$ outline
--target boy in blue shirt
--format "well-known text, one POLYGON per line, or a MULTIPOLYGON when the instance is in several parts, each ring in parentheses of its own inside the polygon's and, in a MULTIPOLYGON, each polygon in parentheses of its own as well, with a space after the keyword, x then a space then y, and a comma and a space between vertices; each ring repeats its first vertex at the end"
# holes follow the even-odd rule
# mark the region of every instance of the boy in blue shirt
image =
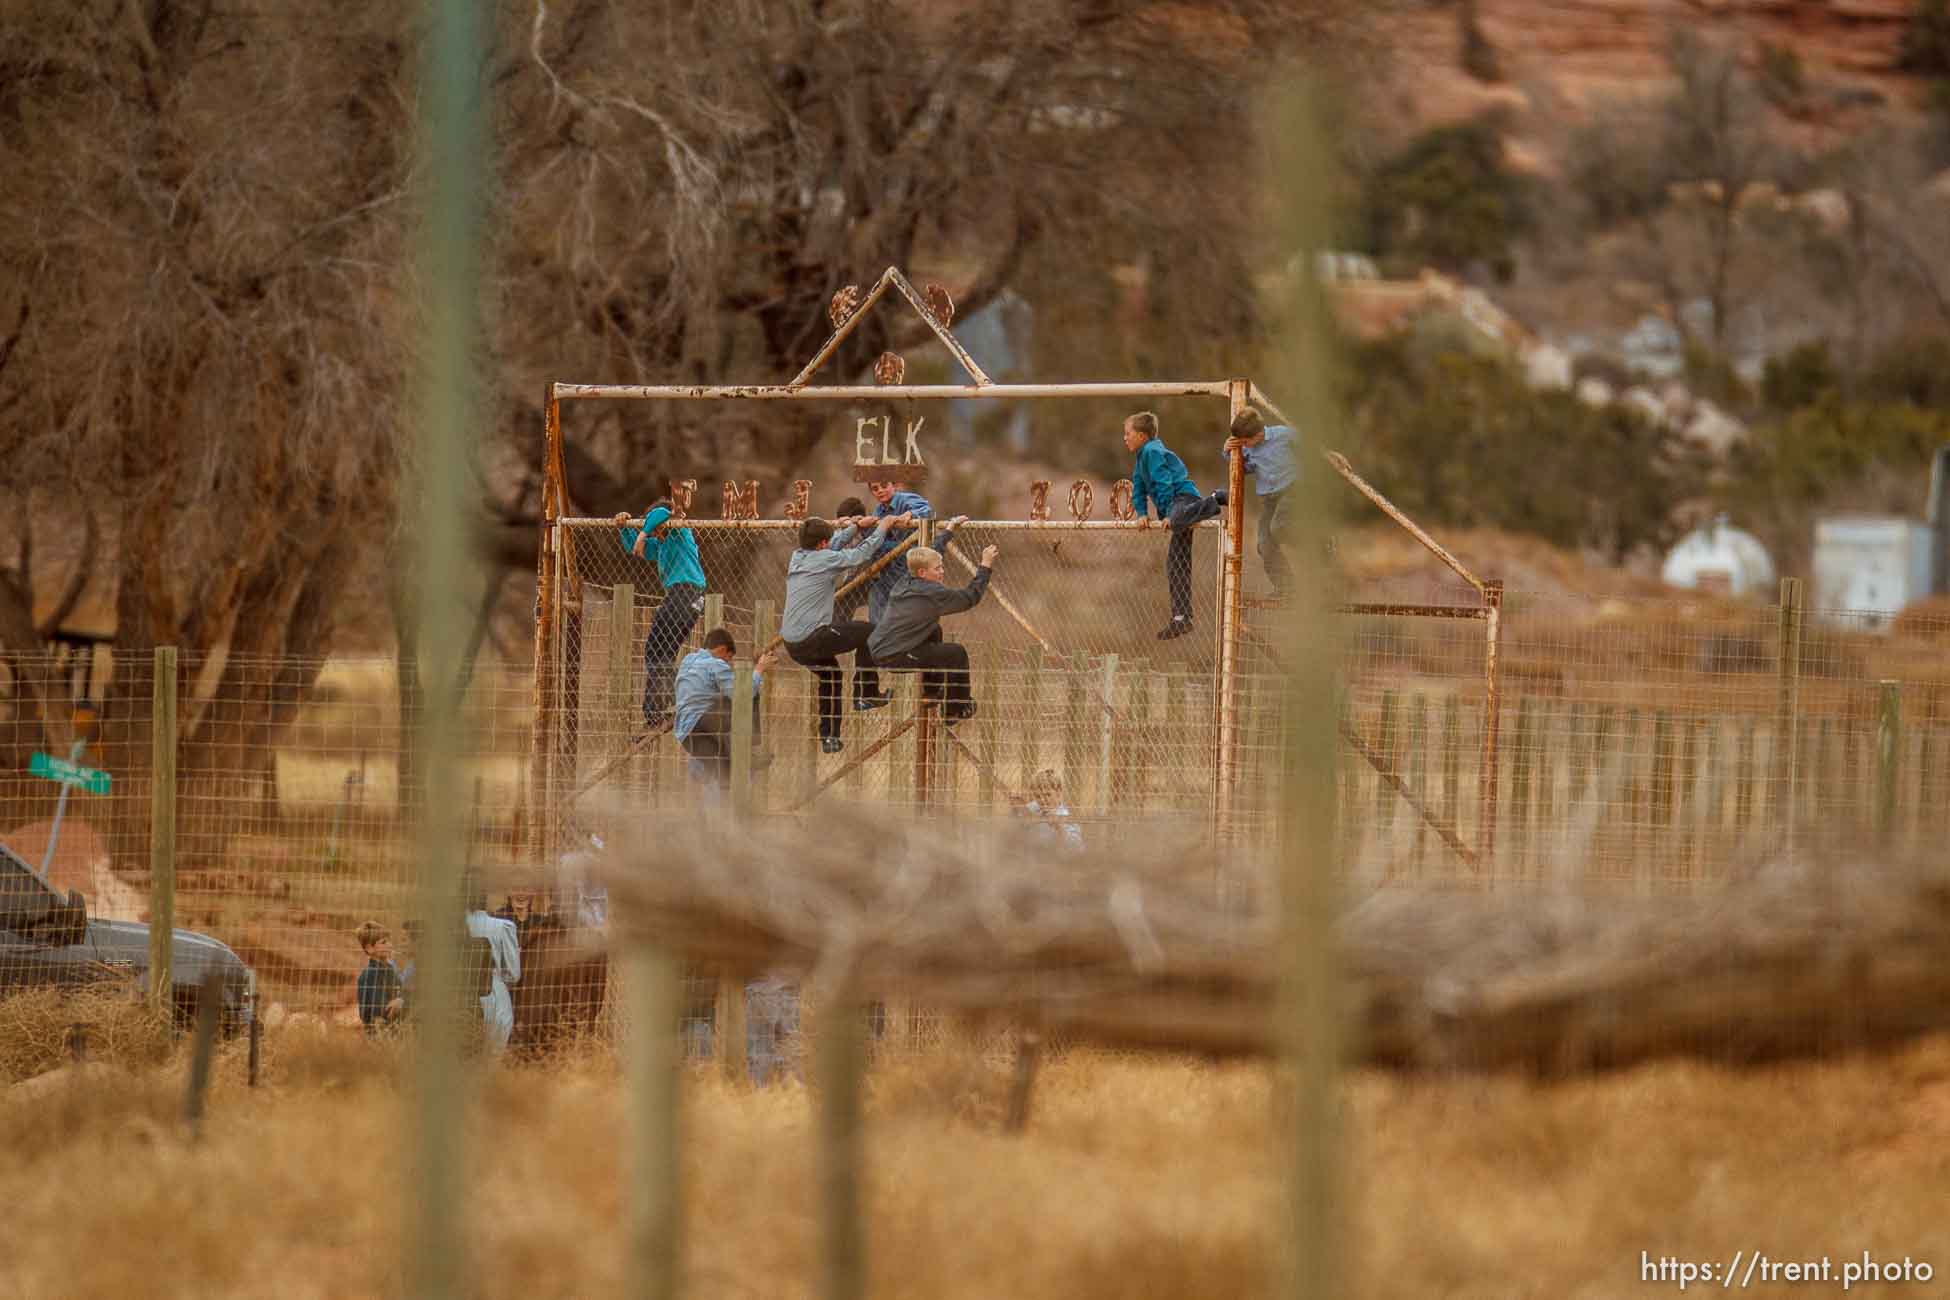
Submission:
POLYGON ((1166 641, 1192 631, 1192 575, 1193 529, 1198 523, 1217 516, 1228 500, 1224 489, 1201 498, 1181 459, 1161 442, 1156 414, 1146 411, 1130 415, 1123 424, 1123 442, 1136 457, 1132 475, 1132 503, 1142 528, 1150 528, 1149 509, 1155 508, 1158 519, 1171 529, 1165 567, 1172 618, 1158 638, 1166 641))
MULTIPOLYGON (((735 640, 725 628, 712 628, 705 636, 702 648, 685 656, 676 675, 674 737, 719 788, 729 784, 732 755, 732 693, 735 679, 732 664, 735 654, 735 640)), ((754 664, 753 743, 759 740, 759 714, 756 703, 764 672, 776 662, 776 650, 761 654, 754 664)), ((769 757, 754 753, 753 771, 768 766, 769 757)))
POLYGON ((646 637, 644 653, 646 676, 643 711, 647 727, 654 732, 669 724, 672 707, 672 666, 704 607, 705 582, 694 534, 688 527, 670 525, 672 510, 668 497, 657 500, 636 525, 627 512, 614 516, 621 546, 634 555, 653 559, 664 593, 646 637))
POLYGON ((403 1016, 405 1007, 405 989, 401 976, 393 965, 390 936, 386 929, 374 921, 366 921, 357 928, 355 937, 369 961, 356 980, 357 1007, 361 1023, 369 1036, 395 1023, 403 1016))
MULTIPOLYGON (((897 483, 888 482, 868 482, 869 490, 876 502, 875 517, 881 519, 904 515, 916 520, 933 518, 931 503, 917 492, 901 489, 897 483)), ((909 572, 907 557, 904 553, 885 566, 869 585, 868 622, 878 625, 894 588, 909 572)), ((900 544, 913 530, 910 526, 891 529, 876 547, 870 561, 877 560, 900 544)), ((934 548, 944 552, 953 537, 952 531, 936 534, 934 548)))
POLYGON ((1258 505, 1257 545, 1276 599, 1286 595, 1291 575, 1291 565, 1282 548, 1291 521, 1287 509, 1289 490, 1298 477, 1297 446, 1292 428, 1283 425, 1267 426, 1259 411, 1247 406, 1233 419, 1224 449, 1228 455, 1236 451, 1241 454, 1246 472, 1253 475, 1258 505))

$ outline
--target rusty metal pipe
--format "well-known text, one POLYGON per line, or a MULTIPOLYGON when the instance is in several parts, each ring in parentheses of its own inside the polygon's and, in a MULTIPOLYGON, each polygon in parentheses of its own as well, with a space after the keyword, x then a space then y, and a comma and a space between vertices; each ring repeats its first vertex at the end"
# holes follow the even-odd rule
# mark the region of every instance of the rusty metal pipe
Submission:
MULTIPOLYGON (((1149 531, 1157 534, 1161 540, 1169 540, 1170 529, 1155 520, 1147 530, 1136 520, 1097 520, 1073 521, 1013 519, 1009 520, 971 520, 962 527, 997 532, 1044 532, 1062 534, 1080 531, 1149 531)), ((729 531, 797 533, 801 521, 788 519, 685 519, 680 526, 700 532, 729 531)), ((544 527, 575 529, 615 528, 611 518, 577 517, 545 522, 544 527)), ((1220 520, 1205 520, 1194 526, 1200 531, 1222 531, 1225 526, 1220 520)))
POLYGON ((1052 384, 812 386, 774 385, 618 385, 555 383, 550 390, 556 399, 826 401, 882 401, 892 399, 1142 398, 1183 396, 1224 398, 1229 394, 1227 381, 1182 381, 1178 382, 1108 382, 1052 384))
POLYGON ((1355 473, 1343 455, 1329 451, 1323 455, 1333 469, 1421 544, 1480 593, 1486 593, 1485 583, 1468 570, 1459 560, 1383 495, 1355 473))

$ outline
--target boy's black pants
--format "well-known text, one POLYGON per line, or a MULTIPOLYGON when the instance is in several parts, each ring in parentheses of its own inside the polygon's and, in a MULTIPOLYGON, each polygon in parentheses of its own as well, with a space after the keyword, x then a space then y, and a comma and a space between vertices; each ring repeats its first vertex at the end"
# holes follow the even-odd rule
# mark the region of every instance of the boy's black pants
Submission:
POLYGON ((855 698, 878 695, 880 690, 876 664, 866 644, 873 628, 865 621, 834 622, 819 628, 802 640, 785 644, 791 659, 814 672, 818 687, 819 735, 823 738, 838 738, 841 733, 842 672, 837 657, 850 652, 854 657, 853 693, 855 698))

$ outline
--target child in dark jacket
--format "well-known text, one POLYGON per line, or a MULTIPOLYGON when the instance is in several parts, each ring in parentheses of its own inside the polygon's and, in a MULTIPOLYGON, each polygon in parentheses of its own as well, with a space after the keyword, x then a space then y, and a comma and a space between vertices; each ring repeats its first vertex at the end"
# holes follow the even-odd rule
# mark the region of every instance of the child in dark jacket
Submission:
POLYGON ((356 982, 357 1005, 361 1022, 369 1036, 398 1021, 405 1010, 405 991, 401 977, 393 965, 389 931, 375 922, 367 921, 358 927, 355 936, 368 959, 356 982))
POLYGON ((942 703, 942 720, 952 725, 976 714, 969 683, 969 657, 965 646, 943 640, 940 625, 941 617, 975 608, 986 592, 997 550, 991 545, 983 550, 975 575, 967 587, 955 589, 944 586, 945 567, 940 551, 918 546, 907 554, 909 572, 896 587, 867 644, 874 661, 884 669, 921 669, 923 697, 942 703))

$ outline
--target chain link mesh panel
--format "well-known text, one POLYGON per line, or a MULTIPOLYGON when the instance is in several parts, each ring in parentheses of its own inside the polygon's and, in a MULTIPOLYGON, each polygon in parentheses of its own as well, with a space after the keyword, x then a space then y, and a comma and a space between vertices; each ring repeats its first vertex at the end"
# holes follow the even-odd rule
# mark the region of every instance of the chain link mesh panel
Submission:
MULTIPOLYGON (((1485 768, 1485 624, 1479 619, 1346 616, 1317 634, 1336 637, 1344 662, 1338 833, 1357 889, 1410 880, 1648 890, 1705 888, 1769 862, 1854 841, 1897 855, 1924 852, 1950 828, 1950 621, 1711 600, 1640 600, 1510 592, 1503 603, 1496 766, 1485 768)), ((1154 819, 1213 819, 1220 794, 1213 534, 1197 538, 1200 633, 1161 643, 1163 536, 1127 530, 1036 530, 969 524, 959 548, 1002 547, 990 600, 947 628, 971 647, 977 715, 953 728, 917 719, 915 674, 890 674, 891 706, 844 716, 840 753, 819 751, 811 673, 783 661, 764 682, 748 805, 756 814, 821 816, 822 801, 878 804, 903 817, 941 810, 1015 815, 1043 772, 1055 774, 1076 835, 1126 843, 1154 819)), ((425 692, 455 689, 453 681, 400 685, 392 658, 313 661, 184 657, 179 666, 174 924, 220 942, 238 961, 236 1020, 252 990, 259 1015, 358 1033, 359 924, 373 920, 391 933, 399 967, 417 874, 401 804, 415 784, 403 738, 425 692)), ((149 655, 14 656, 0 679, 9 707, 0 724, 0 838, 10 849, 0 926, 7 986, 103 978, 139 996, 148 951, 138 926, 155 914, 149 840, 155 799, 149 655), (56 759, 107 774, 108 790, 71 789, 52 856, 46 849, 62 786, 34 773, 56 759), (82 894, 92 933, 60 914, 69 889, 82 894), (70 711, 87 700, 95 713, 79 751, 70 711)), ((534 689, 526 674, 484 664, 462 687, 469 857, 495 910, 531 912, 520 932, 523 978, 511 988, 518 1043, 607 1025, 608 968, 583 942, 601 937, 602 908, 566 855, 527 859, 534 689)), ((570 526, 579 583, 565 609, 562 672, 575 717, 545 774, 562 850, 601 825, 601 806, 683 817, 744 794, 696 781, 667 732, 642 745, 643 640, 660 592, 604 524, 570 526)), ((1230 813, 1241 836, 1272 831, 1283 739, 1275 609, 1248 609, 1245 633, 1268 629, 1236 681, 1239 738, 1230 813)), ((747 650, 775 628, 791 534, 781 525, 698 531, 724 621, 747 650)), ((951 1030, 921 1008, 892 1005, 878 1011, 883 1049, 921 1050, 951 1030)), ((716 972, 693 972, 692 1019, 699 1051, 727 1013, 716 972)), ((1470 589, 1361 590, 1360 599, 1468 604, 1470 589)), ((746 1021, 778 1024, 776 989, 759 988, 746 1021)), ((820 833, 872 839, 872 826, 813 820, 820 833)), ((1056 850, 1070 831, 1044 826, 1056 850)))

